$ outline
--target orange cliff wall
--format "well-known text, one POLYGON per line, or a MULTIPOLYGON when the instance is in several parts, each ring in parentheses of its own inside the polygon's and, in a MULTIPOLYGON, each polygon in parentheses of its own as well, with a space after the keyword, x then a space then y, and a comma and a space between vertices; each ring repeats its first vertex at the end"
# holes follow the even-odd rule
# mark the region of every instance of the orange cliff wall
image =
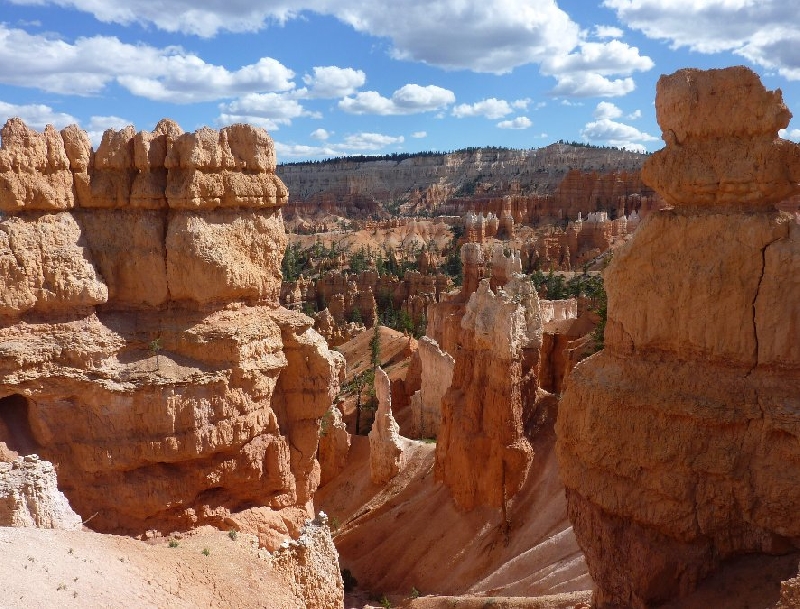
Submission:
POLYGON ((343 362, 310 327, 310 318, 279 308, 280 262, 287 242, 280 210, 288 191, 275 174, 275 148, 265 131, 244 125, 184 134, 174 122, 162 120, 153 132, 107 131, 98 150, 92 151, 86 133, 73 126, 58 132, 51 127, 39 134, 12 118, 0 132, 0 414, 0 438, 12 451, 35 452, 57 464, 60 484, 74 509, 98 531, 140 533, 150 528, 168 531, 206 522, 221 524, 235 511, 252 506, 267 506, 282 531, 296 530, 310 512, 320 469, 315 460, 319 420, 336 395, 343 362))

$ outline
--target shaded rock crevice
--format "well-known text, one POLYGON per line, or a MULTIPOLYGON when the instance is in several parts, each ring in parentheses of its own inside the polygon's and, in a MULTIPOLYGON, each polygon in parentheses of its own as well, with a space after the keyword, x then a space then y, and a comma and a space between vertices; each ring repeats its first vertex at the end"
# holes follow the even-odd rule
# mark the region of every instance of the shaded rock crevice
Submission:
POLYGON ((762 283, 764 278, 764 274, 766 267, 766 250, 774 241, 762 247, 761 252, 761 270, 752 303, 753 322, 752 322, 754 346, 753 364, 746 376, 749 376, 758 365, 759 347, 759 338, 757 322, 756 307, 756 303, 758 299, 762 283))

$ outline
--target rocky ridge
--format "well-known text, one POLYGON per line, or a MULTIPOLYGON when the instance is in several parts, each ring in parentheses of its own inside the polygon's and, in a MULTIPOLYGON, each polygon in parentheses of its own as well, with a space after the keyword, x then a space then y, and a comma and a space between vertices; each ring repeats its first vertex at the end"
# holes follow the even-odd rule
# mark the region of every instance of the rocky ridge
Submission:
POLYGON ((559 408, 557 449, 573 528, 597 587, 597 607, 649 607, 687 594, 727 559, 749 553, 780 554, 798 551, 800 531, 795 515, 798 497, 800 353, 797 348, 800 253, 800 227, 796 215, 775 211, 772 205, 798 190, 800 147, 776 137, 791 117, 778 92, 768 92, 750 70, 742 67, 719 70, 682 70, 659 80, 655 106, 667 147, 650 158, 642 174, 675 208, 655 212, 646 217, 630 242, 617 253, 606 274, 608 313, 604 350, 575 367, 559 408))
POLYGON ((511 210, 515 221, 529 223, 576 216, 580 212, 623 210, 626 215, 643 205, 649 209, 652 191, 640 183, 639 170, 646 156, 629 151, 557 143, 540 149, 520 150, 488 148, 470 149, 443 154, 425 154, 383 158, 337 159, 316 163, 295 163, 278 166, 277 172, 292 194, 286 209, 287 218, 333 215, 350 219, 387 216, 387 207, 398 207, 410 214, 429 213, 462 215, 470 211, 493 213, 499 217, 505 205, 511 210))

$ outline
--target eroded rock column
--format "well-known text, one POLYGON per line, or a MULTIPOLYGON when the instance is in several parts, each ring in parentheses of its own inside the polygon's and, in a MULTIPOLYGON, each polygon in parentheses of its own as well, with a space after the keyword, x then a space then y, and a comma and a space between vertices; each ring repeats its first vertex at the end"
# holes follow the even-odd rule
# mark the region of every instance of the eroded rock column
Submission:
POLYGON ((523 430, 523 410, 533 406, 537 387, 536 372, 542 336, 538 297, 530 281, 516 275, 506 286, 493 292, 487 278, 481 281, 476 292, 470 296, 461 324, 461 338, 456 350, 452 383, 441 401, 442 415, 436 451, 436 477, 449 487, 457 505, 466 511, 480 505, 502 508, 522 487, 533 458, 533 450, 523 430))
POLYGON ((779 92, 766 91, 754 73, 742 67, 723 70, 682 70, 659 80, 655 107, 667 147, 650 157, 642 175, 674 208, 652 213, 642 221, 632 240, 616 254, 606 274, 608 313, 604 350, 580 364, 573 373, 559 408, 557 450, 574 530, 598 589, 596 597, 598 607, 648 607, 690 592, 726 558, 745 553, 783 553, 797 548, 800 525, 795 513, 800 500, 800 227, 795 216, 774 211, 773 205, 796 192, 800 174, 800 147, 776 136, 791 118, 779 92))

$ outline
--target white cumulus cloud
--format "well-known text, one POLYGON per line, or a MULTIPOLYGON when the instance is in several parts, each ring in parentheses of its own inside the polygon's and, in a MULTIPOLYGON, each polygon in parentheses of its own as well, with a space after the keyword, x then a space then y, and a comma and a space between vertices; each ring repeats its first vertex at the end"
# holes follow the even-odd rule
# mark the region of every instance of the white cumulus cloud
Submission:
POLYGON ((635 89, 635 83, 630 75, 635 71, 649 71, 655 65, 650 58, 639 54, 639 49, 617 40, 606 42, 583 42, 578 47, 577 52, 561 55, 555 55, 545 60, 540 67, 542 72, 556 78, 557 84, 551 93, 557 96, 580 97, 588 97, 592 96, 609 97, 625 95, 635 89))
POLYGON ((392 136, 371 132, 363 132, 349 135, 339 142, 327 142, 323 145, 317 146, 312 146, 290 143, 286 143, 276 140, 275 145, 279 159, 300 157, 304 158, 317 157, 329 157, 364 154, 363 155, 377 154, 384 148, 398 146, 405 141, 403 136, 392 136))
POLYGON ((581 136, 590 143, 600 145, 606 145, 640 151, 644 151, 645 147, 642 142, 654 141, 658 139, 629 125, 615 121, 609 118, 601 118, 597 120, 587 123, 581 132, 581 136))
POLYGON ((329 139, 333 134, 327 130, 323 128, 318 128, 309 135, 314 139, 323 141, 329 139))
POLYGON ((548 55, 568 53, 579 40, 580 28, 557 4, 556 0, 504 0, 480 3, 457 0, 409 0, 405 2, 379 2, 361 3, 354 0, 346 0, 331 10, 337 17, 350 24, 357 30, 375 36, 388 37, 393 43, 392 53, 397 58, 422 62, 450 69, 468 69, 478 72, 505 73, 520 65, 539 62, 548 55))
POLYGON ((531 120, 526 117, 522 116, 509 120, 505 120, 497 123, 497 127, 503 129, 518 129, 518 130, 530 128, 533 124, 531 120))
POLYGON ((800 80, 800 55, 797 51, 800 40, 800 30, 797 26, 797 3, 784 0, 605 0, 604 6, 615 11, 618 19, 630 28, 640 30, 648 37, 669 42, 675 48, 685 47, 697 52, 709 54, 730 51, 766 68, 776 70, 789 80, 800 80))
POLYGON ((474 117, 481 116, 490 119, 496 119, 501 118, 509 114, 513 111, 512 105, 507 101, 494 98, 490 98, 471 104, 460 104, 454 107, 452 111, 452 115, 457 118, 474 117))
POLYGON ((9 0, 15 4, 50 5, 76 9, 90 13, 99 21, 127 25, 138 23, 144 25, 152 24, 160 29, 170 32, 179 32, 206 37, 213 36, 220 31, 243 32, 260 30, 269 21, 280 23, 298 15, 300 10, 314 7, 314 1, 304 3, 294 9, 291 2, 255 0, 251 2, 240 0, 170 0, 168 6, 157 0, 9 0))
POLYGON ((581 37, 580 28, 558 4, 556 0, 500 0, 480 3, 457 0, 406 0, 402 2, 365 2, 358 0, 171 0, 167 11, 162 0, 9 0, 14 3, 61 6, 88 12, 101 21, 127 25, 138 23, 146 26, 151 24, 164 31, 211 37, 221 31, 251 32, 301 16, 305 10, 333 16, 364 34, 388 39, 391 43, 391 54, 396 58, 430 64, 449 69, 466 69, 478 72, 506 73, 518 66, 540 62, 550 55, 570 53, 581 37))
POLYGON ((177 47, 158 47, 123 43, 117 37, 99 36, 78 38, 72 43, 43 35, 35 35, 0 24, 0 83, 22 86, 32 86, 48 92, 78 95, 96 94, 115 81, 135 95, 158 101, 181 103, 215 100, 253 91, 288 91, 294 87, 292 71, 273 58, 265 57, 257 62, 232 71, 223 66, 209 64, 196 55, 188 53, 177 47))
POLYGON ((391 98, 383 97, 380 93, 373 91, 358 92, 354 97, 346 97, 338 103, 339 109, 352 114, 399 115, 413 114, 437 110, 455 102, 455 94, 451 91, 434 85, 422 86, 415 84, 407 84, 393 93, 391 98))
POLYGON ((313 75, 308 74, 303 77, 303 82, 309 87, 298 91, 299 95, 310 98, 339 98, 352 94, 365 84, 366 76, 363 71, 350 68, 342 68, 335 66, 313 67, 313 75))
MULTIPOLYGON (((402 2, 364 2, 360 0, 171 0, 167 11, 161 0, 7 0, 13 3, 60 6, 88 12, 100 21, 124 24, 154 25, 164 31, 211 37, 222 31, 252 32, 302 17, 305 11, 334 17, 362 34, 390 41, 389 54, 396 59, 423 63, 447 69, 499 74, 508 73, 519 66, 538 64, 543 74, 556 78, 556 96, 621 95, 633 89, 632 72, 651 69, 652 62, 635 48, 617 40, 623 32, 617 27, 599 25, 585 31, 553 0, 499 0, 481 3, 458 0, 406 0, 402 2), (601 42, 588 42, 590 34, 601 42)), ((237 89, 232 92, 289 90, 277 85, 250 89, 237 71, 205 78, 194 66, 186 76, 171 79, 169 70, 153 75, 135 73, 126 75, 124 85, 152 99, 179 99, 181 90, 189 89, 182 101, 192 101, 211 94, 200 86, 205 83, 218 94, 226 77, 237 89)), ((318 73, 316 67, 298 93, 317 98, 347 96, 349 107, 359 106, 350 96, 364 84, 363 73, 346 67, 318 73)), ((84 70, 88 87, 98 91, 116 72, 84 70)), ((172 71, 181 72, 179 60, 172 71)), ((204 68, 212 76, 215 70, 204 68)))
POLYGON ((319 113, 306 110, 298 101, 286 95, 278 93, 249 93, 229 103, 220 105, 221 114, 217 122, 222 125, 240 122, 246 122, 255 124, 269 130, 277 130, 282 125, 289 125, 294 119, 302 117, 321 118, 319 113))
POLYGON ((623 114, 622 110, 612 103, 610 102, 600 101, 593 113, 593 117, 597 119, 613 119, 620 118, 623 114))
POLYGON ((791 129, 783 129, 779 130, 779 136, 782 138, 791 140, 796 142, 800 142, 800 129, 796 128, 791 129))
POLYGON ((404 142, 404 136, 395 137, 377 133, 365 132, 348 136, 345 139, 339 146, 344 149, 348 150, 371 151, 378 150, 394 144, 399 144, 404 142))
POLYGON ((622 29, 618 27, 612 26, 606 26, 598 25, 594 27, 593 32, 594 36, 598 38, 618 38, 622 37, 624 33, 622 29))
POLYGON ((635 90, 635 83, 632 77, 614 79, 610 79, 596 73, 581 73, 557 76, 558 84, 551 92, 554 96, 584 97, 617 97, 622 96, 635 90))

